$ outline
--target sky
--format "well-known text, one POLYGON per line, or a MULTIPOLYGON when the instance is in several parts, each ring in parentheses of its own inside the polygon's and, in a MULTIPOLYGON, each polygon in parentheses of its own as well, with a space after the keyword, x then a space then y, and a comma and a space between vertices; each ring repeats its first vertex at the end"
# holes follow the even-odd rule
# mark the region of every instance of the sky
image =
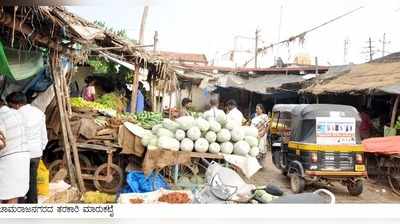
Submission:
MULTIPOLYGON (((138 39, 141 19, 145 3, 150 5, 145 30, 145 44, 152 44, 154 32, 158 30, 159 36, 158 50, 192 53, 205 53, 209 62, 222 66, 241 66, 254 56, 255 43, 254 39, 237 38, 236 48, 239 52, 235 54, 234 61, 229 60, 229 52, 234 49, 234 40, 236 35, 254 38, 256 29, 260 29, 259 42, 259 47, 266 46, 279 40, 284 40, 319 25, 356 8, 364 5, 362 9, 307 34, 303 44, 296 42, 289 45, 283 45, 269 50, 258 58, 258 67, 268 67, 274 64, 274 58, 279 57, 286 63, 292 62, 297 54, 308 54, 312 60, 317 56, 319 65, 337 65, 351 63, 362 63, 368 60, 368 41, 371 37, 373 50, 376 51, 374 58, 382 56, 382 38, 386 34, 385 54, 400 51, 400 30, 396 23, 400 18, 400 0, 272 0, 118 0, 113 0, 90 5, 68 6, 70 10, 91 21, 98 20, 104 21, 108 26, 118 29, 126 29, 130 37, 138 39), (348 44, 346 58, 344 43, 347 38, 348 44)), ((254 67, 254 62, 250 62, 248 67, 254 67)))

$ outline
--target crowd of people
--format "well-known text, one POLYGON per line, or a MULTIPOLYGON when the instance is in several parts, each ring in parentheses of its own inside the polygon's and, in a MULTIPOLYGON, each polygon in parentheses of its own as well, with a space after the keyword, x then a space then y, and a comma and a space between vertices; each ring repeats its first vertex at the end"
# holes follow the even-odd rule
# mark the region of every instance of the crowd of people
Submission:
POLYGON ((37 172, 39 163, 48 140, 47 137, 45 114, 37 108, 28 104, 25 94, 21 92, 14 92, 7 96, 5 100, 0 98, 0 190, 0 203, 7 203, 11 204, 20 203, 38 203, 37 182, 37 172))

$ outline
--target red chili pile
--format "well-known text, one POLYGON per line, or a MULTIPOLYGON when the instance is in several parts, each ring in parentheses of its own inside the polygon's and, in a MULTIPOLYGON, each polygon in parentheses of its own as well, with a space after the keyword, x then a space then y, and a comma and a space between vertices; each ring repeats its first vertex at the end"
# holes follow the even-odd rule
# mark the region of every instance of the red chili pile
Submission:
POLYGON ((178 192, 174 192, 172 193, 168 193, 161 196, 157 201, 164 202, 172 204, 180 204, 189 203, 190 201, 190 200, 189 196, 185 193, 178 192))

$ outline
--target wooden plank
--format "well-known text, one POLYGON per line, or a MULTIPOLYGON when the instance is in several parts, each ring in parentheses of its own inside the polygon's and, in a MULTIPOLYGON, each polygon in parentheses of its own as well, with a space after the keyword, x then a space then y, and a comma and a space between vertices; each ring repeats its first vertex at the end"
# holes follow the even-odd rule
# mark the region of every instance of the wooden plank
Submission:
POLYGON ((109 149, 109 147, 101 145, 94 144, 84 143, 77 143, 77 147, 81 148, 92 149, 104 151, 108 151, 109 149))

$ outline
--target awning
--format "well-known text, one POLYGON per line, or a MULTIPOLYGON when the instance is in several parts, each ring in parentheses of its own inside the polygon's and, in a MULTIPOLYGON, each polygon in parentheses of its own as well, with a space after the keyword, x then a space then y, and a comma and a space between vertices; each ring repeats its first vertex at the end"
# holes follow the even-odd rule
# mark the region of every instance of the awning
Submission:
POLYGON ((3 75, 12 80, 17 81, 24 80, 32 77, 37 74, 44 69, 43 58, 42 53, 38 51, 29 51, 19 50, 8 48, 4 48, 0 40, 0 75, 3 75))
POLYGON ((296 75, 281 75, 264 75, 259 77, 253 78, 244 78, 234 75, 226 75, 220 78, 216 86, 224 88, 233 88, 242 89, 247 91, 256 93, 261 94, 271 94, 275 92, 280 90, 285 91, 289 91, 283 87, 284 85, 300 83, 304 82, 306 80, 302 76, 296 75))
POLYGON ((135 70, 135 66, 134 65, 127 62, 123 61, 111 56, 111 55, 108 54, 101 51, 98 52, 98 53, 103 56, 110 60, 127 68, 133 71, 135 70))

